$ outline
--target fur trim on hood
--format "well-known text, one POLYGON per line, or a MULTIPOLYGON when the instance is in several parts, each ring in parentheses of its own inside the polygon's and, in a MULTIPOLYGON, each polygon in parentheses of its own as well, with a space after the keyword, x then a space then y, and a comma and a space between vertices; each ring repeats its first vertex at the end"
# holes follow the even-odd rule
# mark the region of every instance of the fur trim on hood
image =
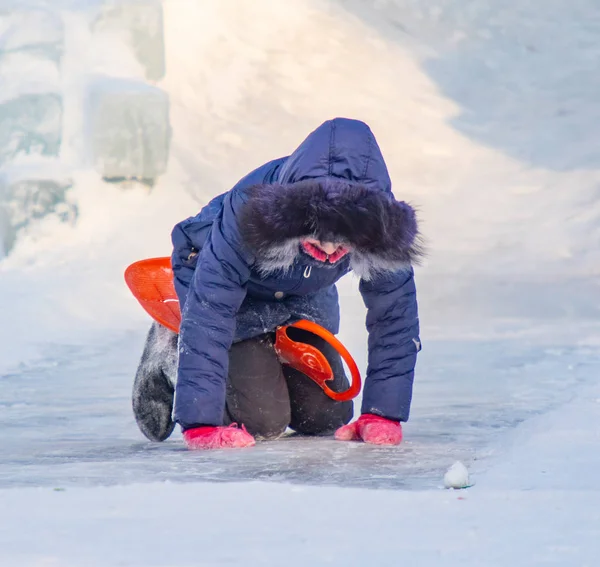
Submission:
POLYGON ((325 242, 338 242, 350 248, 350 266, 362 279, 371 279, 376 273, 399 270, 417 262, 422 253, 415 212, 407 203, 395 200, 392 194, 340 179, 328 177, 320 179, 311 179, 283 185, 279 184, 255 185, 248 190, 248 200, 241 211, 240 226, 242 236, 247 246, 256 256, 259 269, 264 272, 290 268, 299 253, 299 244, 305 237, 313 237, 325 242))

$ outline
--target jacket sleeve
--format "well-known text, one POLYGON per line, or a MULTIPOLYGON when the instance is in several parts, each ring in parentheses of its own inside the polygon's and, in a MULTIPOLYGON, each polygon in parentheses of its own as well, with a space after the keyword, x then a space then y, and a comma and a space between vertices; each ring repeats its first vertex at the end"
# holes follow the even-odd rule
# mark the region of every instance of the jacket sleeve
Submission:
POLYGON ((417 354, 421 348, 419 336, 419 322, 413 268, 397 273, 379 276, 370 281, 361 280, 359 288, 367 309, 366 325, 368 332, 368 365, 361 409, 362 413, 370 413, 401 421, 408 421, 409 415, 417 354))
POLYGON ((244 201, 242 191, 232 191, 225 198, 221 212, 216 218, 205 243, 201 250, 182 314, 179 341, 178 376, 175 395, 175 419, 184 429, 197 425, 221 425, 224 417, 226 385, 229 351, 234 336, 237 312, 246 295, 246 285, 249 278, 252 259, 241 240, 236 215, 244 201))

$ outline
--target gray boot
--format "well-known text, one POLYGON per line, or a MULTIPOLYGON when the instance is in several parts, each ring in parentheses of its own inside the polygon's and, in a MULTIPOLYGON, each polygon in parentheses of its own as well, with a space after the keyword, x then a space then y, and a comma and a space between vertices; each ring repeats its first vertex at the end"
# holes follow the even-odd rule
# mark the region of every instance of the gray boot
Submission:
POLYGON ((178 358, 178 335, 154 321, 148 334, 142 356, 137 371, 133 386, 132 405, 135 418, 139 428, 144 435, 152 441, 164 441, 171 435, 175 426, 172 417, 178 358))

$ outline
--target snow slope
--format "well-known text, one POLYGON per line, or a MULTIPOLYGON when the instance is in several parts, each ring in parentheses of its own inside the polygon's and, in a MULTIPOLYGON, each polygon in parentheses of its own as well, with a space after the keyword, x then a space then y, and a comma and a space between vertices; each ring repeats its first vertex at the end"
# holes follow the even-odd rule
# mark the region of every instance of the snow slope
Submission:
MULTIPOLYGON (((401 558, 409 565, 595 565, 599 551, 596 475, 600 392, 595 382, 600 356, 597 319, 599 162, 594 141, 600 49, 600 8, 591 0, 537 3, 514 0, 359 1, 273 0, 164 0, 168 74, 158 85, 170 94, 173 138, 169 169, 152 191, 138 185, 125 190, 102 182, 68 151, 64 159, 74 169, 71 196, 80 210, 75 227, 49 220, 32 225, 0 267, 0 510, 11 510, 0 519, 0 565, 166 565, 380 564, 401 558), (129 405, 130 387, 149 321, 123 285, 122 270, 135 259, 170 253, 169 229, 258 164, 291 151, 311 129, 332 116, 360 117, 372 126, 390 166, 396 195, 419 207, 430 256, 417 273, 424 345, 418 364, 414 406, 404 444, 397 450, 291 439, 243 453, 193 454, 182 451, 178 433, 165 445, 149 445, 136 429, 129 405), (441 490, 443 472, 458 458, 475 473, 476 487, 458 493, 441 490), (232 546, 231 531, 240 534, 240 545, 232 546)), ((77 141, 82 126, 76 120, 82 85, 106 68, 131 72, 117 50, 98 54, 91 49, 73 1, 51 3, 64 20, 70 43, 68 51, 71 140, 77 141)), ((352 277, 342 282, 343 340, 365 369, 364 311, 352 277)))

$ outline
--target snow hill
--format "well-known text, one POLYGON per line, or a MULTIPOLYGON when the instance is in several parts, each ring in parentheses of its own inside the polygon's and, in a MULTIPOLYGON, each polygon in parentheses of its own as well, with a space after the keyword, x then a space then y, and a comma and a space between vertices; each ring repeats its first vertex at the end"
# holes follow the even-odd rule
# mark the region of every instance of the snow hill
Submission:
MULTIPOLYGON (((139 322, 138 311, 120 282, 122 269, 131 260, 170 252, 169 230, 176 221, 195 212, 208 198, 226 189, 252 167, 290 151, 314 126, 333 116, 357 117, 371 124, 390 166, 396 195, 418 206, 430 255, 418 274, 424 326, 456 324, 459 319, 518 318, 584 318, 598 316, 594 300, 598 267, 598 153, 594 150, 595 118, 600 114, 597 35, 600 30, 599 8, 591 1, 568 5, 557 1, 540 13, 532 2, 470 2, 446 1, 425 5, 417 1, 351 2, 313 2, 306 0, 240 2, 164 2, 165 76, 155 84, 169 94, 173 135, 168 169, 151 192, 139 186, 127 191, 105 183, 79 160, 73 145, 80 142, 86 115, 70 107, 61 155, 74 182, 68 197, 77 204, 79 215, 74 227, 53 221, 35 223, 20 235, 12 253, 0 265, 5 296, 11 290, 11 324, 1 330, 6 342, 14 335, 35 337, 42 320, 59 327, 77 324, 122 328, 139 322)), ((137 71, 120 49, 98 50, 81 28, 83 3, 65 2, 62 18, 67 39, 61 80, 67 102, 78 108, 84 86, 103 77, 132 77, 137 71)))

